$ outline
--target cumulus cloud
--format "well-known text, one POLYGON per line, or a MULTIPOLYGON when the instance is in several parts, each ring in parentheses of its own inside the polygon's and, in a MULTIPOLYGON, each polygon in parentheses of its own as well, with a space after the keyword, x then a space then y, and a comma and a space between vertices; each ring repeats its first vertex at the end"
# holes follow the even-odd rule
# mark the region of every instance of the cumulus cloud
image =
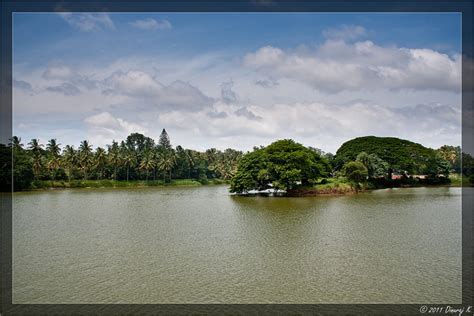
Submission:
POLYGON ((145 18, 147 19, 137 20, 136 21, 129 23, 133 26, 140 29, 145 30, 168 30, 172 28, 172 27, 171 23, 167 20, 158 20, 151 18, 145 18))
POLYGON ((218 111, 211 111, 207 113, 207 116, 211 118, 225 118, 227 117, 227 113, 226 112, 218 111))
POLYGON ((87 32, 94 31, 105 29, 115 29, 115 25, 110 17, 107 13, 81 13, 61 12, 56 13, 67 22, 71 26, 79 30, 87 32))
POLYGON ((194 111, 210 106, 215 100, 205 95, 197 88, 188 83, 177 80, 168 85, 162 84, 149 74, 145 72, 132 70, 127 72, 117 71, 103 81, 108 88, 103 90, 105 94, 120 94, 141 99, 146 99, 159 109, 166 110, 177 109, 181 110, 194 111))
POLYGON ((19 80, 13 79, 13 87, 14 89, 18 89, 26 92, 30 94, 31 94, 34 92, 32 87, 31 84, 23 80, 19 80))
POLYGON ((343 25, 337 28, 330 28, 323 31, 323 36, 327 37, 325 38, 338 39, 351 40, 367 36, 368 34, 367 30, 364 27, 355 25, 343 25))
POLYGON ((231 81, 225 82, 221 84, 221 98, 223 102, 228 104, 233 103, 234 103, 237 101, 237 97, 236 93, 232 90, 234 84, 232 80, 231 81))
POLYGON ((237 116, 240 116, 245 117, 250 120, 254 120, 259 121, 263 118, 257 115, 256 115, 246 107, 242 107, 240 108, 234 112, 237 116))
POLYGON ((279 83, 276 81, 272 79, 260 79, 255 81, 255 84, 264 88, 271 88, 278 85, 279 83))
POLYGON ((89 89, 93 89, 97 87, 97 80, 93 80, 88 76, 79 74, 77 71, 66 65, 58 62, 55 62, 48 64, 45 70, 42 74, 42 78, 47 80, 64 82, 89 89))
POLYGON ((65 65, 57 63, 50 63, 45 70, 42 75, 43 78, 49 80, 68 80, 72 78, 75 74, 73 70, 69 67, 65 65))
POLYGON ((123 139, 132 132, 145 133, 149 130, 139 124, 129 122, 121 118, 117 118, 108 112, 101 112, 101 113, 87 117, 84 121, 88 128, 89 137, 93 143, 101 145, 108 143, 113 139, 123 139))
POLYGON ((246 55, 244 59, 244 65, 272 78, 284 78, 301 82, 321 91, 335 93, 345 90, 400 89, 423 90, 429 89, 459 92, 461 80, 461 56, 452 57, 429 49, 414 49, 391 47, 381 47, 370 41, 359 42, 349 44, 341 40, 329 40, 312 53, 301 52, 286 52, 281 49, 271 46, 262 47, 255 52, 246 55))
MULTIPOLYGON (((330 103, 315 102, 283 104, 276 104, 271 111, 252 105, 252 111, 253 115, 264 113, 258 120, 250 119, 245 115, 227 115, 223 118, 208 120, 209 112, 189 112, 185 113, 176 111, 160 114, 157 124, 190 136, 196 135, 197 142, 205 142, 211 146, 215 144, 224 144, 246 150, 255 145, 264 145, 280 138, 292 138, 306 145, 321 148, 326 151, 335 152, 342 143, 355 137, 371 135, 400 137, 414 141, 430 147, 437 148, 444 144, 460 144, 461 112, 456 106, 443 104, 420 104, 398 108, 387 107, 376 103, 366 103, 362 101, 356 101, 340 107, 330 103), (252 146, 246 148, 247 143, 252 146)), ((183 146, 193 147, 193 142, 184 139, 183 146)), ((221 109, 226 108, 229 113, 233 106, 227 105, 221 109)), ((245 113, 251 110, 241 107, 240 112, 245 113)))
POLYGON ((75 85, 65 82, 67 83, 62 83, 61 85, 55 86, 51 86, 46 88, 47 91, 53 92, 60 93, 66 96, 74 96, 80 94, 81 92, 75 85))

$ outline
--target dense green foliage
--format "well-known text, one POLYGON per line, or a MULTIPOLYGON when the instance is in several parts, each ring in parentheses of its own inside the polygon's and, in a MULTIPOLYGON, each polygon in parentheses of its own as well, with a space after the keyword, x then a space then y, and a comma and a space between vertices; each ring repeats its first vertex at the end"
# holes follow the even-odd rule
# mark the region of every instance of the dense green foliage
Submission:
POLYGON ((389 168, 388 163, 383 160, 375 154, 370 154, 370 155, 365 152, 361 152, 357 155, 356 160, 357 162, 361 162, 367 170, 367 176, 371 178, 376 177, 381 177, 385 176, 389 168))
POLYGON ((374 154, 383 161, 387 163, 389 168, 388 173, 395 172, 402 173, 406 172, 409 174, 428 174, 433 175, 444 174, 448 174, 450 170, 449 162, 448 164, 437 151, 431 149, 410 141, 391 137, 382 137, 369 136, 365 137, 359 137, 344 143, 337 151, 334 161, 334 167, 338 170, 342 168, 347 162, 356 160, 357 156, 362 152, 369 154, 374 154))
POLYGON ((356 161, 351 161, 347 163, 346 163, 343 168, 344 175, 345 175, 347 179, 356 183, 357 184, 361 182, 366 180, 368 176, 368 171, 366 167, 362 162, 356 161))
POLYGON ((315 151, 305 147, 291 140, 279 140, 266 147, 260 148, 256 148, 251 152, 243 156, 239 163, 236 175, 232 178, 231 183, 230 192, 243 193, 253 190, 263 190, 271 188, 275 189, 286 190, 292 189, 299 185, 305 186, 313 183, 319 178, 327 176, 330 171, 329 163, 315 151))
POLYGON ((14 191, 50 187, 121 186, 120 180, 126 180, 132 186, 173 184, 196 183, 208 183, 231 180, 230 192, 244 193, 253 190, 277 189, 290 190, 319 187, 328 191, 338 188, 321 187, 336 179, 344 179, 343 183, 362 183, 374 187, 382 187, 402 185, 445 184, 453 177, 438 177, 453 172, 462 172, 464 179, 474 181, 474 160, 472 156, 461 152, 460 147, 445 145, 436 150, 399 138, 367 136, 353 139, 343 144, 334 156, 313 147, 306 147, 291 140, 279 140, 266 147, 258 147, 244 155, 239 151, 230 148, 223 151, 213 148, 201 152, 177 146, 173 148, 169 135, 163 128, 157 144, 153 139, 139 133, 132 133, 124 141, 114 141, 105 148, 95 148, 86 140, 82 141, 77 149, 70 145, 62 146, 54 138, 42 145, 38 139, 33 139, 25 145, 15 135, 7 146, 0 144, 0 162, 2 167, 0 173, 2 191, 10 191, 13 185, 14 191), (391 173, 407 175, 401 179, 390 178, 391 173), (408 176, 417 175, 427 175, 427 179, 408 176))
MULTIPOLYGON (((193 179, 203 183, 215 179, 230 180, 236 171, 238 162, 243 153, 229 148, 223 151, 212 148, 202 152, 189 149, 185 149, 180 146, 173 148, 167 132, 163 129, 157 144, 150 138, 138 133, 133 133, 120 143, 113 141, 106 149, 98 147, 94 150, 91 144, 86 140, 82 141, 77 149, 70 145, 63 147, 54 139, 49 140, 46 146, 33 138, 25 149, 19 137, 14 136, 8 146, 2 145, 0 149, 2 168, 2 191, 11 191, 11 164, 13 156, 13 175, 14 191, 43 186, 40 181, 49 181, 53 183, 81 181, 98 180, 156 180, 160 178, 161 183, 173 183, 171 179, 193 179)), ((63 185, 67 187, 72 185, 63 185)))

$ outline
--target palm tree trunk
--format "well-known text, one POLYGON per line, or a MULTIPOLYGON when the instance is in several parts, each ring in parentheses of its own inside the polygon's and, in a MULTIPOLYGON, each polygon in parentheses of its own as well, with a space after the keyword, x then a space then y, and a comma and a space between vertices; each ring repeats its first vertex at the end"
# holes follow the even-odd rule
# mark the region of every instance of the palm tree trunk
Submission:
POLYGON ((129 166, 127 166, 127 183, 129 180, 129 166))

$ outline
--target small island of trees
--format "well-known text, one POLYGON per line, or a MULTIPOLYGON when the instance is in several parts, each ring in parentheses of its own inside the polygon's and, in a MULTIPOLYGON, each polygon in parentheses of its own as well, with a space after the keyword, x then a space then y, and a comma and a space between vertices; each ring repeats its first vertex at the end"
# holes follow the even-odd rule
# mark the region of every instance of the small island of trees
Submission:
POLYGON ((238 194, 247 194, 252 191, 284 192, 288 195, 307 195, 356 192, 360 190, 390 187, 442 184, 466 185, 474 183, 474 159, 457 147, 445 145, 435 150, 410 141, 392 137, 379 137, 371 136, 355 138, 344 143, 334 155, 313 147, 307 147, 290 139, 278 140, 265 147, 256 147, 247 153, 229 148, 223 151, 212 148, 202 152, 177 146, 173 147, 167 132, 164 128, 157 143, 151 138, 139 133, 132 133, 124 140, 94 149, 87 140, 82 141, 77 149, 72 145, 61 146, 56 139, 51 139, 45 144, 34 138, 25 146, 19 137, 13 136, 9 145, 0 144, 2 192, 59 187, 145 186, 154 185, 192 185, 230 183, 229 191, 238 194))

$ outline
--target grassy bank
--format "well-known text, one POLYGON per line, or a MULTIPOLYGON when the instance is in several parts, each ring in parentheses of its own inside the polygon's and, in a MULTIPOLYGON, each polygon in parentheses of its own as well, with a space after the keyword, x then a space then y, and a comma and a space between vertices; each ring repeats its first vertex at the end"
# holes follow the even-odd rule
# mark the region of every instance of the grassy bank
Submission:
POLYGON ((448 179, 429 180, 407 179, 385 180, 387 179, 371 179, 364 183, 356 184, 343 177, 331 178, 324 179, 312 186, 299 187, 288 191, 288 196, 309 196, 330 194, 328 195, 349 194, 359 191, 399 187, 410 187, 433 186, 437 186, 441 185, 445 186, 460 187, 461 185, 468 186, 472 186, 469 177, 458 174, 451 174, 448 179))
POLYGON ((303 196, 326 195, 331 195, 348 194, 356 192, 355 186, 350 183, 346 178, 341 177, 337 178, 330 178, 321 180, 320 182, 312 186, 301 187, 287 191, 289 196, 303 196))
POLYGON ((32 182, 30 188, 32 190, 36 190, 58 188, 115 188, 138 187, 174 186, 196 186, 207 185, 224 184, 228 181, 217 179, 212 179, 210 180, 206 179, 202 180, 190 179, 177 179, 164 183, 163 180, 135 180, 125 181, 103 180, 86 180, 56 181, 47 181, 37 180, 32 182))

